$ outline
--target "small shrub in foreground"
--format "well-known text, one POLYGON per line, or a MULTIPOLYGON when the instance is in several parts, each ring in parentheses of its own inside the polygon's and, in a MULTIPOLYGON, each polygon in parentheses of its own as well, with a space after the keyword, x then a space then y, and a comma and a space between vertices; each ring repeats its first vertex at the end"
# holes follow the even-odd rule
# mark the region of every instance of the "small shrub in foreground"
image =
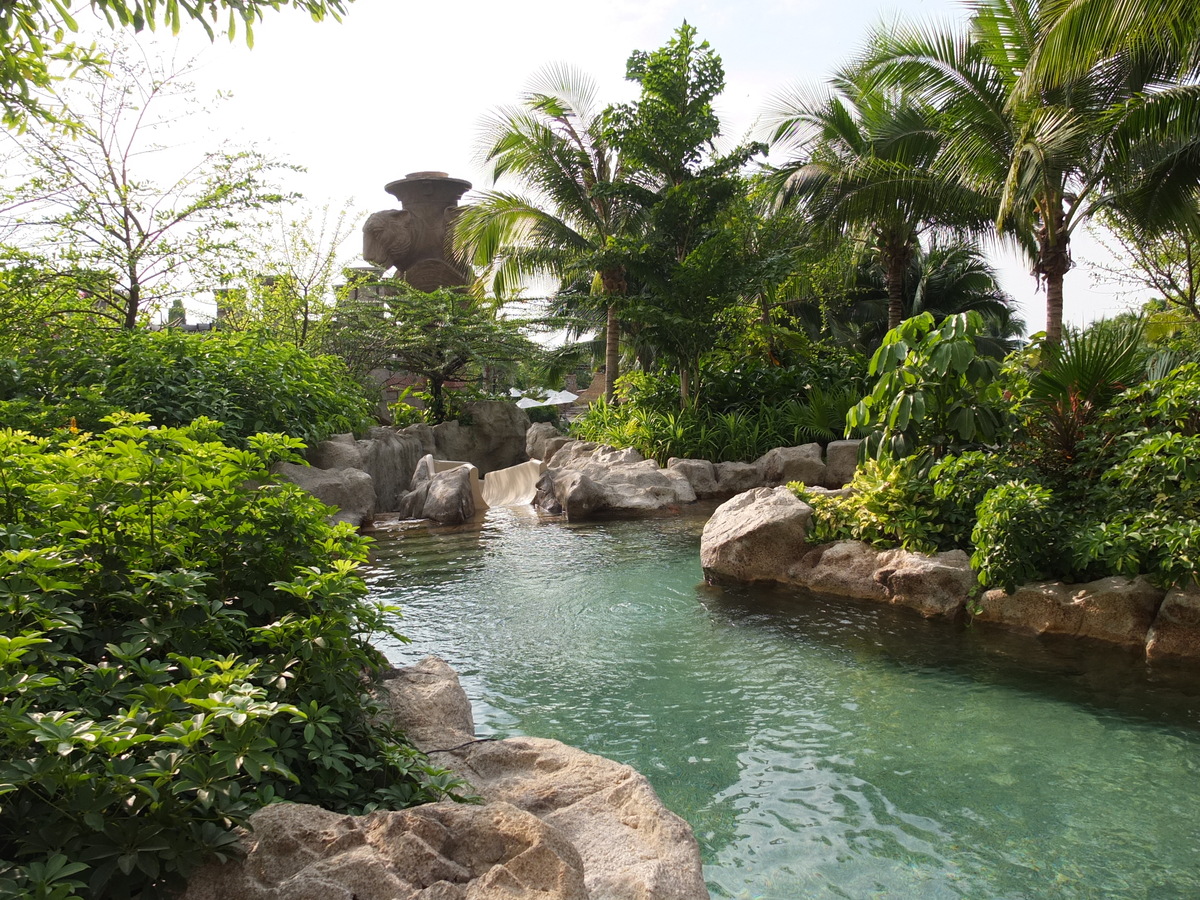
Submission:
POLYGON ((240 450, 213 440, 219 426, 203 419, 185 429, 145 427, 145 417, 123 416, 101 435, 66 437, 58 447, 18 431, 0 433, 0 896, 154 897, 168 894, 199 862, 230 851, 233 828, 260 806, 284 798, 348 812, 408 805, 444 797, 455 783, 377 719, 371 684, 387 663, 367 641, 371 633, 386 631, 385 610, 369 603, 357 569, 365 557, 365 542, 348 527, 327 525, 328 508, 292 485, 272 483, 266 468, 276 459, 292 457, 302 444, 282 436, 258 435, 240 450))

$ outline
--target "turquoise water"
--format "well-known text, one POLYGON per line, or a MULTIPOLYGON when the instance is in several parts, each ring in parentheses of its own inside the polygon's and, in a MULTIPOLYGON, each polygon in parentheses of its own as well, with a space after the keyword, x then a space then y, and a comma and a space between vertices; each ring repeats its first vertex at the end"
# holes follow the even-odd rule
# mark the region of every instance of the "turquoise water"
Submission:
POLYGON ((820 599, 782 590, 717 589, 703 585, 698 562, 700 519, 664 519, 569 526, 495 509, 481 527, 409 530, 380 541, 372 583, 378 596, 403 606, 401 629, 413 643, 385 648, 398 665, 436 652, 460 672, 482 734, 548 736, 633 765, 648 776, 666 804, 690 822, 702 846, 710 891, 719 898, 1200 898, 1200 676, 1150 669, 1131 655, 922 620, 901 610, 820 599))

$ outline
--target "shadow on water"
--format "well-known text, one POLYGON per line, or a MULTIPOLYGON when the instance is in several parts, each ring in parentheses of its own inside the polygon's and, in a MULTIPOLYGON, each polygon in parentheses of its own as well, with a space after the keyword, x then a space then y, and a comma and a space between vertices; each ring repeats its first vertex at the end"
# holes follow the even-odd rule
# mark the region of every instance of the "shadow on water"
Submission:
POLYGON ((732 627, 763 628, 790 639, 812 642, 856 656, 871 657, 915 674, 928 673, 997 685, 1147 721, 1200 730, 1200 673, 1193 664, 1148 663, 1139 648, 1125 648, 1057 635, 1033 635, 985 623, 922 617, 911 610, 846 598, 821 596, 796 588, 699 584, 696 597, 716 618, 732 627))

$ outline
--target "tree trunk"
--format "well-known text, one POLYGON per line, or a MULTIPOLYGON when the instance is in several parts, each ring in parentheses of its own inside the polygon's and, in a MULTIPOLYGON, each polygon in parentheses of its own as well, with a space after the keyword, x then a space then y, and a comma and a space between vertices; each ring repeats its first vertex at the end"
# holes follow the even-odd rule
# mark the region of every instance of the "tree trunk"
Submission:
POLYGON ((627 281, 624 266, 619 266, 615 268, 602 270, 600 276, 602 291, 609 300, 607 308, 605 362, 605 399, 610 404, 615 402, 615 383, 619 374, 620 338, 620 328, 617 316, 616 298, 623 297, 627 291, 627 281))
POLYGON ((685 408, 689 402, 690 396, 690 374, 689 369, 685 367, 681 367, 679 374, 680 390, 681 404, 681 408, 685 408))
POLYGON ((609 305, 607 311, 605 361, 605 399, 610 404, 615 403, 615 382, 618 376, 620 343, 619 338, 619 329, 615 305, 609 305))
POLYGON ((888 330, 894 329, 899 326, 904 318, 904 284, 908 261, 902 253, 893 253, 888 256, 885 273, 885 279, 888 297, 888 330))
POLYGON ((1072 266, 1070 251, 1070 237, 1065 228, 1065 213, 1060 199, 1054 213, 1053 230, 1044 222, 1038 233, 1038 256, 1033 273, 1040 283, 1044 284, 1046 291, 1046 344, 1055 345, 1061 343, 1063 323, 1063 282, 1065 274, 1072 266))
POLYGON ((439 424, 445 421, 446 415, 445 404, 442 381, 433 378, 429 378, 430 408, 435 424, 439 424))
POLYGON ((137 317, 140 305, 140 286, 135 280, 131 285, 125 299, 126 303, 125 316, 123 324, 123 328, 127 330, 132 330, 136 327, 137 321, 137 317))

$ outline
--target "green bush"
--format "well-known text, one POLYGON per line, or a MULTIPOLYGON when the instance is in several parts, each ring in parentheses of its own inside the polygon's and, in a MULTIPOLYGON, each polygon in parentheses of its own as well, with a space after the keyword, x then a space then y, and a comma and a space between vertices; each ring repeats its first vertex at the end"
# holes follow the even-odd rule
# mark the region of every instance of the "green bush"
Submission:
POLYGON ((102 434, 67 437, 61 446, 8 429, 0 436, 0 896, 154 897, 170 892, 200 861, 230 852, 234 827, 258 807, 281 799, 308 802, 347 812, 412 804, 442 797, 455 783, 380 721, 370 687, 387 662, 368 642, 370 634, 388 631, 383 609, 368 602, 358 568, 366 556, 365 542, 347 526, 326 524, 327 508, 295 486, 273 483, 266 468, 277 459, 294 457, 300 442, 277 435, 255 435, 242 450, 217 442, 218 424, 202 419, 183 429, 146 427, 147 416, 123 416, 102 434))
POLYGON ((527 408, 526 411, 531 423, 545 423, 558 424, 560 418, 558 407, 550 405, 545 405, 527 408))
POLYGON ((1046 487, 1021 481, 1013 481, 991 488, 978 506, 977 521, 972 536, 976 548, 970 559, 981 584, 986 587, 999 587, 1010 592, 1018 585, 1048 575, 1059 546, 1060 516, 1055 506, 1053 493, 1046 487))
POLYGON ((55 339, 27 348, 12 364, 20 376, 0 385, 0 422, 44 434, 74 422, 84 430, 96 430, 104 417, 118 410, 148 414, 155 425, 182 426, 201 416, 220 421, 222 439, 244 445, 249 436, 261 432, 283 432, 312 444, 335 433, 363 430, 371 424, 371 407, 360 385, 351 379, 340 359, 310 355, 290 344, 275 342, 253 333, 202 333, 130 331, 113 334, 93 332, 86 343, 55 339))
POLYGON ((822 491, 814 491, 797 482, 788 486, 814 509, 813 541, 818 542, 858 540, 882 547, 900 546, 910 550, 933 553, 938 550, 943 538, 933 486, 919 461, 912 457, 899 460, 866 460, 860 464, 850 485, 851 493, 847 496, 835 496, 822 491))

